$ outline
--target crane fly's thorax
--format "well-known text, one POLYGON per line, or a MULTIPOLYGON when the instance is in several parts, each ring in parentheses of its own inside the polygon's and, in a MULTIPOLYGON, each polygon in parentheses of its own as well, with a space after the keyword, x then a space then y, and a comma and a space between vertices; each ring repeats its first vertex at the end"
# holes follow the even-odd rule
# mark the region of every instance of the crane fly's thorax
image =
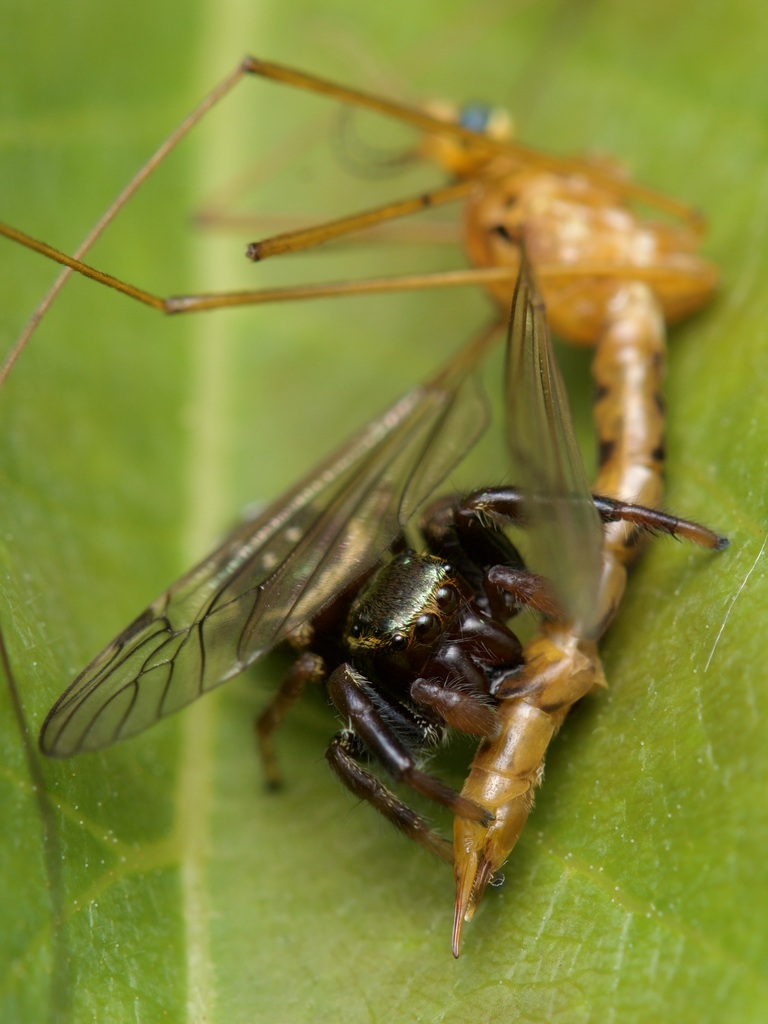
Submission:
MULTIPOLYGON (((647 280, 666 320, 678 320, 700 307, 710 297, 717 278, 713 268, 694 254, 699 235, 684 226, 643 220, 608 187, 590 182, 586 176, 575 174, 566 176, 529 169, 511 170, 506 176, 498 172, 469 201, 465 210, 465 238, 470 259, 479 266, 518 265, 521 241, 537 272, 550 323, 554 331, 573 343, 593 344, 609 315, 609 307, 636 272, 638 280, 647 280)), ((509 287, 500 283, 490 286, 493 295, 506 308, 510 301, 509 287)), ((604 173, 612 168, 595 165, 604 173)), ((620 172, 613 170, 619 184, 620 172)))
MULTIPOLYGON (((452 136, 427 133, 420 141, 418 155, 423 159, 438 166, 447 173, 461 179, 482 177, 497 160, 481 145, 452 136)), ((471 103, 460 106, 444 101, 434 101, 425 105, 425 111, 432 116, 449 123, 458 123, 464 128, 498 141, 513 139, 514 125, 510 113, 503 108, 481 103, 471 103)))
POLYGON ((364 670, 376 675, 376 667, 385 668, 389 675, 393 672, 413 675, 428 661, 458 618, 465 587, 447 562, 430 555, 417 554, 409 550, 394 558, 374 576, 351 607, 344 635, 345 643, 352 657, 364 670))

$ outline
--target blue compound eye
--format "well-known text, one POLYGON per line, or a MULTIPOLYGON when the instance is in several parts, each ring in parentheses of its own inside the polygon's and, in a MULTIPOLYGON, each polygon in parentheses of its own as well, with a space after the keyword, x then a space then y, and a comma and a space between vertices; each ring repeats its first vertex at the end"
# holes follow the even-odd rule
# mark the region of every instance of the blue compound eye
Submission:
POLYGON ((512 120, 509 114, 504 108, 491 106, 484 103, 471 103, 460 108, 458 115, 459 124, 464 128, 478 134, 482 134, 497 140, 507 140, 513 138, 514 128, 512 120))
POLYGON ((469 130, 479 133, 485 133, 488 128, 490 122, 493 114, 493 109, 486 104, 474 103, 462 107, 459 114, 459 122, 461 126, 469 130))

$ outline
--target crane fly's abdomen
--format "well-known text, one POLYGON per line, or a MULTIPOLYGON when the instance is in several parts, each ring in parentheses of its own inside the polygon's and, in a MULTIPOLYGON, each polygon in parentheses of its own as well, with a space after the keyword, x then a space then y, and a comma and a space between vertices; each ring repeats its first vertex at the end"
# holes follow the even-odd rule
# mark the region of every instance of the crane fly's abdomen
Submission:
POLYGON ((493 875, 504 863, 518 840, 534 802, 535 790, 542 780, 546 750, 572 705, 594 687, 606 685, 595 643, 580 639, 567 628, 546 622, 535 639, 526 646, 526 666, 514 679, 514 688, 526 691, 518 698, 510 691, 496 709, 500 725, 499 738, 481 744, 462 792, 488 808, 495 817, 487 829, 457 817, 454 824, 455 871, 457 892, 454 925, 454 954, 457 955, 462 922, 471 919, 477 904, 493 875))
MULTIPOLYGON (((661 390, 666 354, 665 318, 673 314, 664 291, 649 280, 655 270, 666 287, 668 266, 662 243, 674 230, 659 231, 658 237, 626 211, 602 207, 595 193, 578 208, 541 175, 519 192, 509 191, 506 219, 497 221, 497 230, 470 232, 470 243, 486 247, 482 259, 497 259, 493 250, 524 238, 527 257, 542 281, 543 302, 524 264, 513 302, 508 343, 507 402, 518 411, 510 444, 524 496, 545 494, 563 514, 554 527, 542 520, 561 555, 559 561, 550 559, 545 574, 564 596, 559 623, 544 621, 524 650, 525 666, 514 680, 519 696, 510 687, 499 694, 498 732, 479 749, 462 794, 495 815, 486 832, 457 819, 454 834, 456 897, 452 951, 458 956, 462 922, 470 918, 488 883, 515 846, 533 804, 534 790, 541 780, 546 749, 571 706, 594 687, 605 683, 596 643, 614 618, 625 590, 627 565, 638 555, 641 529, 649 530, 649 520, 606 516, 602 525, 577 514, 586 484, 549 338, 550 324, 568 339, 594 344, 595 424, 599 448, 596 494, 621 502, 657 507, 662 497, 665 423, 661 390), (597 557, 581 572, 575 554, 595 543, 597 557), (578 593, 589 594, 586 614, 578 603, 578 593)), ((533 501, 530 526, 539 527, 533 501)), ((701 300, 691 288, 690 304, 701 300)), ((561 192, 574 183, 564 180, 561 192)))
MULTIPOLYGON (((666 345, 663 313, 652 291, 646 284, 626 284, 611 303, 608 319, 598 341, 592 367, 595 395, 593 412, 598 444, 598 472, 594 487, 595 493, 658 508, 662 500, 665 453, 665 409, 661 391, 666 361, 666 345)), ((604 526, 604 548, 626 565, 636 554, 637 530, 623 523, 611 523, 604 526)))

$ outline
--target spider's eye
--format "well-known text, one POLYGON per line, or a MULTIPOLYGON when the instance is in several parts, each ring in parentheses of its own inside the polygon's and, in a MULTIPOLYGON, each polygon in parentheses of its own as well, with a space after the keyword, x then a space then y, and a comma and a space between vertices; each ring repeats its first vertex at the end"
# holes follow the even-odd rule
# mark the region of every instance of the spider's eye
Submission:
POLYGON ((437 640, 441 632, 442 626, 440 619, 435 615, 431 613, 426 613, 418 617, 415 623, 414 632, 416 638, 419 643, 424 644, 432 643, 437 640))
POLYGON ((447 614, 451 614, 455 612, 458 606, 458 595, 455 589, 450 586, 441 586, 438 590, 435 596, 439 608, 447 614))
POLYGON ((393 651, 402 651, 406 649, 408 645, 408 639, 406 635, 401 633, 395 633, 391 639, 390 646, 393 651))
POLYGON ((354 639, 358 639, 370 631, 370 616, 363 610, 356 615, 350 625, 348 630, 349 636, 354 639))
POLYGON ((400 554, 397 559, 398 562, 403 565, 409 565, 413 559, 416 553, 413 548, 405 548, 400 554))

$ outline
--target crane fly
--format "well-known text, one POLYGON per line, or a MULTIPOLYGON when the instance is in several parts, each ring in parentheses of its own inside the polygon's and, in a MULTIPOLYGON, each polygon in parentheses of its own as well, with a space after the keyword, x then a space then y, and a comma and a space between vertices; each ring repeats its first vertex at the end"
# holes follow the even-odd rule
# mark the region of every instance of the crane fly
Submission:
POLYGON ((594 328, 595 309, 620 281, 646 281, 662 303, 667 319, 679 319, 706 302, 717 279, 712 268, 693 254, 704 226, 696 210, 630 180, 614 165, 577 157, 558 157, 527 147, 506 136, 490 113, 478 121, 474 107, 461 111, 405 105, 272 62, 247 56, 175 129, 121 191, 71 256, 0 221, 0 234, 61 264, 65 268, 7 357, 0 375, 0 385, 71 272, 76 272, 162 313, 179 314, 246 305, 345 295, 374 294, 481 284, 500 302, 502 321, 506 320, 518 266, 518 241, 523 238, 558 330, 570 337, 569 320, 582 342, 594 328), (145 182, 198 123, 243 80, 254 76, 321 95, 410 125, 422 134, 417 155, 437 165, 450 178, 446 186, 321 224, 248 243, 247 255, 257 261, 310 249, 431 208, 466 201, 464 232, 468 254, 476 266, 464 269, 353 281, 312 283, 300 286, 164 297, 85 263, 82 258, 145 182), (682 222, 680 226, 641 221, 630 207, 632 203, 645 203, 682 222), (594 297, 591 319, 574 312, 573 292, 594 297), (588 245, 572 245, 574 224, 588 245), (564 228, 568 240, 558 237, 564 228))
MULTIPOLYGON (((258 727, 267 777, 278 778, 270 736, 307 681, 325 682, 335 707, 356 726, 335 736, 327 753, 331 766, 354 793, 368 800, 409 836, 455 865, 457 890, 453 947, 458 956, 461 926, 513 846, 530 808, 547 744, 574 701, 603 678, 596 643, 616 612, 623 590, 626 564, 635 556, 642 531, 664 530, 715 548, 726 543, 716 533, 651 510, 661 499, 664 420, 659 391, 664 359, 664 325, 698 310, 714 289, 715 271, 696 255, 703 224, 694 210, 628 180, 616 166, 586 159, 556 157, 521 146, 483 121, 480 132, 460 113, 408 107, 272 63, 248 58, 172 134, 111 205, 73 257, 0 223, 0 233, 67 267, 41 308, 43 313, 71 270, 168 314, 295 299, 474 284, 487 288, 505 317, 515 284, 505 388, 508 439, 517 488, 490 488, 430 506, 416 523, 416 514, 485 429, 483 404, 470 381, 490 346, 488 334, 465 348, 440 373, 371 423, 259 517, 243 524, 211 555, 150 606, 87 667, 51 710, 40 737, 44 753, 63 757, 131 736, 236 674, 284 640, 302 652, 258 727), (248 245, 253 261, 305 250, 435 206, 463 201, 465 246, 473 267, 460 271, 284 288, 163 298, 83 263, 86 250, 189 130, 243 78, 251 74, 302 88, 406 122, 422 133, 418 153, 448 172, 450 183, 431 192, 248 245), (381 672, 370 649, 382 642, 377 631, 365 650, 372 589, 383 586, 388 601, 402 602, 406 583, 431 601, 451 587, 493 633, 502 656, 484 661, 454 708, 448 668, 458 625, 443 609, 422 610, 408 628, 441 634, 443 646, 408 662, 409 672, 442 671, 441 685, 430 688, 419 674, 406 693, 381 695, 381 672), (595 410, 601 465, 594 499, 589 496, 549 341, 544 305, 550 322, 566 340, 596 346, 597 403, 595 410), (435 744, 449 725, 483 739, 462 795, 419 770, 412 751, 435 744), (358 762, 371 754, 404 783, 450 808, 456 815, 454 850, 358 762), (528 604, 543 618, 539 634, 521 651, 503 621, 528 604), (459 557, 430 589, 425 582, 434 567, 402 551, 414 536, 430 558, 459 557), (530 566, 502 536, 506 526, 522 521, 532 534, 530 566), (635 202, 655 206, 680 224, 647 222, 633 210, 635 202), (404 559, 406 582, 379 585, 404 559), (520 256, 521 246, 541 283, 543 303, 520 256), (502 797, 493 777, 512 779, 502 797), (405 744, 392 753, 392 733, 405 744)), ((5 362, 5 377, 34 329, 40 310, 5 362)), ((395 637, 404 642, 406 624, 397 608, 395 637)))

